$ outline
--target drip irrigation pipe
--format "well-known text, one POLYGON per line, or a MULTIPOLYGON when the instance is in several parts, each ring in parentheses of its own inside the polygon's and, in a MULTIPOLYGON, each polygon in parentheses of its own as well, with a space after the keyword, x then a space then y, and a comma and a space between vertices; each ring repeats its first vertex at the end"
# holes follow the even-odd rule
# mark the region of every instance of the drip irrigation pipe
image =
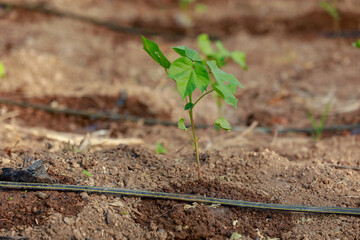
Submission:
POLYGON ((327 38, 356 38, 360 37, 360 31, 358 30, 352 30, 354 31, 349 31, 333 32, 326 32, 322 33, 323 36, 327 38))
POLYGON ((103 20, 97 19, 90 17, 78 15, 70 12, 66 12, 50 8, 46 6, 46 3, 35 4, 35 5, 16 4, 9 2, 0 2, 0 7, 7 9, 8 4, 12 8, 22 9, 29 11, 36 12, 48 15, 53 15, 59 17, 63 17, 92 24, 97 26, 104 27, 110 30, 117 32, 121 32, 126 34, 135 35, 155 35, 159 36, 176 38, 185 37, 186 34, 181 32, 167 32, 150 30, 145 28, 130 26, 123 26, 110 21, 103 20))
POLYGON ((10 189, 46 190, 64 191, 83 192, 106 194, 106 193, 147 198, 156 198, 161 199, 203 203, 208 204, 217 204, 235 207, 239 207, 260 209, 302 212, 317 213, 334 214, 355 215, 360 216, 360 208, 352 208, 332 207, 316 206, 294 205, 267 203, 254 202, 238 200, 224 199, 187 194, 169 193, 141 190, 114 188, 90 186, 72 185, 55 184, 33 183, 11 182, 0 181, 0 187, 10 189))
MULTIPOLYGON (((45 3, 31 4, 15 4, 12 2, 4 1, 0 1, 0 8, 7 9, 9 5, 11 9, 12 8, 23 9, 29 11, 36 12, 48 15, 53 15, 55 16, 68 18, 88 23, 109 29, 113 31, 120 32, 133 35, 156 35, 166 37, 178 38, 182 38, 186 36, 192 36, 188 34, 190 33, 172 31, 174 32, 155 31, 144 28, 131 26, 123 26, 110 21, 107 21, 93 18, 72 13, 49 8, 45 3)), ((319 35, 328 38, 355 38, 360 36, 360 31, 356 30, 346 30, 348 31, 334 32, 320 32, 319 35)), ((212 39, 218 39, 218 36, 212 35, 209 37, 212 39)), ((192 37, 196 37, 195 35, 192 37)))
MULTIPOLYGON (((92 112, 74 109, 67 108, 63 109, 54 108, 48 105, 31 103, 26 101, 16 101, 8 99, 0 98, 0 104, 4 104, 16 106, 26 108, 30 108, 38 110, 42 110, 51 113, 55 113, 76 116, 81 117, 88 118, 92 120, 100 120, 127 121, 135 122, 142 121, 148 125, 158 125, 156 124, 167 126, 176 126, 179 124, 175 122, 157 119, 139 117, 126 114, 121 114, 98 111, 99 112, 92 112)), ((323 131, 347 131, 351 130, 360 129, 360 124, 351 124, 349 125, 341 125, 327 126, 323 128, 323 131)), ((291 132, 300 133, 313 133, 314 130, 311 128, 287 128, 285 129, 277 129, 277 133, 287 133, 291 132)), ((272 133, 273 129, 269 127, 257 127, 253 130, 256 132, 263 133, 272 133)), ((237 131, 242 131, 248 128, 244 126, 235 126, 231 129, 237 131)), ((194 128, 208 128, 208 125, 200 124, 196 124, 194 128)), ((191 127, 188 124, 187 127, 191 127)))

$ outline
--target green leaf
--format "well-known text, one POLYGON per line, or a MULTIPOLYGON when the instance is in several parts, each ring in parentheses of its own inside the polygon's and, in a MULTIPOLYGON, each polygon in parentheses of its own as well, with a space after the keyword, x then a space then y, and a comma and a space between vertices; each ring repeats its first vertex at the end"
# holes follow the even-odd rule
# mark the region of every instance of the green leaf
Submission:
POLYGON ((187 103, 185 106, 184 110, 187 110, 191 108, 191 106, 192 108, 194 104, 192 103, 187 103))
POLYGON ((156 145, 155 153, 158 154, 166 154, 167 152, 167 150, 161 143, 157 142, 156 145))
POLYGON ((158 63, 164 68, 167 69, 169 68, 171 64, 170 62, 164 55, 161 51, 157 43, 154 42, 145 38, 144 36, 141 36, 143 41, 143 49, 158 63))
POLYGON ((194 65, 194 69, 196 76, 195 83, 197 87, 201 92, 202 93, 205 91, 210 81, 210 79, 209 74, 205 65, 204 66, 202 62, 195 62, 194 65))
POLYGON ((197 51, 193 49, 188 48, 185 46, 180 46, 176 47, 172 47, 178 54, 184 57, 188 57, 189 58, 193 61, 200 61, 204 60, 202 59, 197 51))
POLYGON ((313 138, 316 140, 321 140, 322 136, 322 133, 326 118, 328 114, 332 102, 332 98, 327 104, 320 120, 319 123, 317 123, 313 115, 309 109, 306 109, 307 113, 307 115, 312 125, 313 129, 315 133, 316 134, 312 133, 313 138))
POLYGON ((222 67, 226 65, 226 59, 227 57, 231 57, 231 52, 230 52, 225 48, 220 40, 219 40, 215 42, 217 49, 216 53, 214 55, 215 60, 216 60, 219 67, 222 67))
POLYGON ((186 46, 178 46, 176 47, 172 47, 177 53, 183 57, 186 57, 185 50, 186 46))
POLYGON ((231 58, 239 65, 245 70, 247 70, 246 59, 246 54, 240 51, 236 51, 231 53, 231 58))
POLYGON ((181 9, 186 10, 188 8, 189 4, 193 3, 195 0, 181 0, 179 4, 181 9))
POLYGON ((312 125, 313 129, 317 129, 318 127, 318 126, 315 119, 314 118, 310 110, 308 109, 306 109, 307 113, 307 115, 312 125))
POLYGON ((238 81, 234 75, 227 73, 223 72, 217 65, 215 60, 211 60, 213 61, 208 61, 207 63, 216 81, 213 85, 214 90, 224 99, 226 103, 232 105, 236 108, 237 106, 237 100, 233 94, 236 92, 236 86, 243 88, 243 87, 238 81))
POLYGON ((332 98, 327 104, 324 111, 320 121, 319 126, 319 127, 322 132, 323 126, 324 128, 325 121, 327 117, 332 101, 332 98))
POLYGON ((92 177, 92 174, 86 170, 83 170, 82 173, 86 175, 88 177, 92 177))
POLYGON ((178 128, 186 131, 190 129, 189 128, 188 129, 184 123, 184 118, 181 118, 178 123, 178 128))
POLYGON ((168 78, 174 79, 177 85, 178 91, 183 99, 188 96, 197 88, 202 92, 206 89, 209 83, 209 76, 206 68, 201 62, 197 62, 193 63, 188 57, 182 57, 175 60, 171 65, 168 72, 168 78))
POLYGON ((208 9, 206 4, 202 3, 199 3, 195 5, 195 11, 199 13, 205 13, 207 10, 208 9))
POLYGON ((5 68, 2 62, 0 62, 0 78, 4 78, 5 76, 5 68))
POLYGON ((220 128, 225 129, 223 130, 230 131, 231 129, 231 127, 228 121, 223 117, 220 118, 215 121, 215 125, 219 127, 220 128))
POLYGON ((360 48, 360 38, 358 41, 353 43, 352 45, 357 48, 360 48))
POLYGON ((213 51, 211 46, 211 42, 207 34, 204 33, 199 35, 197 41, 198 39, 198 46, 200 50, 207 58, 211 57, 212 54, 213 56, 213 51))
POLYGON ((225 58, 225 57, 229 57, 231 56, 231 52, 230 52, 225 48, 220 40, 218 40, 215 42, 216 48, 217 46, 219 56, 225 58))
POLYGON ((236 109, 237 107, 237 101, 238 101, 233 94, 231 90, 226 86, 218 84, 213 84, 213 87, 216 92, 226 101, 224 102, 235 107, 236 109))

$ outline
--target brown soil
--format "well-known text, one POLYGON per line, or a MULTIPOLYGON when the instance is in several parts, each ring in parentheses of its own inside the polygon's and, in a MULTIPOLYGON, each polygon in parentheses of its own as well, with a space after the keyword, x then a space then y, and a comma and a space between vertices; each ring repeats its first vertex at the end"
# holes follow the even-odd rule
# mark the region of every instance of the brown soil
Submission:
MULTIPOLYGON (((239 232, 254 238, 258 237, 256 229, 264 229, 264 234, 271 237, 279 236, 286 232, 290 231, 294 225, 291 213, 285 213, 269 211, 257 211, 246 209, 233 208, 214 206, 210 207, 205 205, 188 205, 179 203, 175 201, 147 200, 143 200, 141 205, 138 207, 139 215, 136 219, 136 221, 152 230, 163 229, 167 232, 173 232, 176 239, 209 239, 221 239, 225 237, 230 238, 233 232, 239 232)), ((206 195, 212 197, 234 199, 239 199, 258 202, 264 201, 269 202, 273 202, 267 195, 250 192, 247 190, 224 185, 218 180, 208 182, 200 181, 195 182, 193 181, 183 184, 180 188, 174 185, 172 189, 164 189, 164 191, 171 192, 176 192, 201 195, 206 195)))
MULTIPOLYGON (((46 105, 60 109, 68 108, 96 113, 101 112, 131 115, 140 118, 135 122, 79 117, 0 103, 0 167, 21 167, 25 158, 43 160, 48 172, 62 183, 194 194, 214 197, 273 203, 360 208, 360 139, 358 131, 340 131, 324 133, 325 139, 314 143, 308 135, 291 133, 277 136, 253 132, 243 136, 241 131, 223 132, 210 129, 200 143, 203 180, 198 180, 193 151, 187 135, 174 126, 146 125, 141 117, 174 122, 185 115, 172 81, 168 81, 163 72, 142 49, 140 34, 152 33, 151 39, 156 40, 170 59, 177 57, 169 47, 184 44, 196 49, 196 35, 203 32, 220 39, 228 49, 245 51, 249 71, 245 72, 230 62, 224 70, 233 73, 246 88, 238 92, 238 109, 224 107, 224 114, 232 125, 248 126, 255 121, 263 127, 311 127, 306 110, 310 109, 316 118, 320 118, 328 100, 333 99, 326 125, 360 124, 360 111, 359 50, 350 47, 360 30, 360 9, 358 1, 346 0, 338 1, 343 37, 334 38, 332 19, 319 8, 317 1, 275 0, 268 3, 263 1, 228 0, 222 1, 204 0, 208 8, 206 13, 197 13, 192 7, 186 12, 179 10, 177 2, 168 0, 156 1, 135 0, 113 1, 36 1, 21 0, 12 8, 0 7, 0 60, 6 66, 6 76, 0 83, 1 98, 46 105), (112 138, 141 138, 144 144, 138 146, 120 145, 116 147, 91 146, 89 152, 73 152, 69 145, 15 129, 9 130, 8 125, 84 134, 106 129, 112 138), (154 154, 156 142, 162 143, 169 153, 161 155, 154 154), (83 174, 83 170, 90 172, 92 177, 83 174), (185 22, 191 17, 192 25, 185 22), (353 37, 345 38, 349 32, 353 37)), ((243 239, 360 239, 360 218, 352 216, 283 212, 186 203, 176 201, 109 195, 47 191, 13 191, 2 189, 0 193, 0 237, 26 237, 30 239, 230 239, 236 233, 241 234, 243 239)), ((208 102, 199 103, 195 117, 197 123, 207 125, 216 120, 217 112, 215 100, 209 97, 208 102)))
MULTIPOLYGON (((36 226, 43 225, 49 219, 49 215, 55 212, 62 214, 64 216, 72 216, 79 213, 86 203, 81 199, 80 195, 72 192, 42 191, 24 191, 8 190, 10 191, 5 191, 0 195, 1 201, 1 205, 0 216, 2 216, 0 224, 0 229, 8 229, 15 226, 36 226)), ((63 184, 75 184, 75 180, 65 176, 55 176, 50 173, 50 176, 57 180, 58 183, 63 184)))

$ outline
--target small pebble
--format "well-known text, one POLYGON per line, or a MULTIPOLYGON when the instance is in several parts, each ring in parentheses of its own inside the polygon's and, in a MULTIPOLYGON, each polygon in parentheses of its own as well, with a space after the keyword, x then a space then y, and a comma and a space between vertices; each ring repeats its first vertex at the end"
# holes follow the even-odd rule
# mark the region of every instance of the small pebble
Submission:
POLYGON ((12 161, 10 159, 4 158, 1 160, 1 163, 5 165, 10 163, 12 161))
POLYGON ((109 225, 113 222, 114 217, 112 213, 108 211, 109 212, 106 212, 105 216, 105 220, 108 226, 109 225))
POLYGON ((89 197, 88 193, 84 192, 83 191, 80 195, 83 200, 86 201, 90 198, 89 197))
POLYGON ((36 196, 41 199, 44 200, 48 198, 48 195, 42 192, 37 192, 36 196))

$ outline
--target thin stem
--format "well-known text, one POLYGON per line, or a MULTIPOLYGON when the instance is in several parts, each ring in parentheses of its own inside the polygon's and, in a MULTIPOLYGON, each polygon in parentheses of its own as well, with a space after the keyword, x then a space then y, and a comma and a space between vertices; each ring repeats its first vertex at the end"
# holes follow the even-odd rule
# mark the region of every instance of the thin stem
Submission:
POLYGON ((205 96, 214 91, 214 89, 211 90, 205 93, 201 96, 200 96, 198 100, 197 98, 197 101, 193 104, 192 108, 194 108, 195 105, 205 96))
POLYGON ((201 135, 200 137, 198 137, 197 141, 199 141, 201 137, 210 129, 216 124, 214 123, 211 125, 206 129, 204 131, 201 135))
MULTIPOLYGON (((199 157, 198 144, 198 139, 196 137, 195 129, 194 125, 193 114, 193 107, 189 109, 189 116, 191 124, 191 127, 193 135, 193 139, 195 150, 196 157, 198 168, 198 176, 200 180, 201 178, 201 169, 199 157)), ((192 98, 191 93, 189 96, 189 100, 191 103, 192 98)))
POLYGON ((217 103, 217 107, 218 113, 217 111, 218 117, 219 118, 223 116, 223 110, 222 112, 223 108, 223 104, 221 96, 218 94, 216 94, 217 103))

